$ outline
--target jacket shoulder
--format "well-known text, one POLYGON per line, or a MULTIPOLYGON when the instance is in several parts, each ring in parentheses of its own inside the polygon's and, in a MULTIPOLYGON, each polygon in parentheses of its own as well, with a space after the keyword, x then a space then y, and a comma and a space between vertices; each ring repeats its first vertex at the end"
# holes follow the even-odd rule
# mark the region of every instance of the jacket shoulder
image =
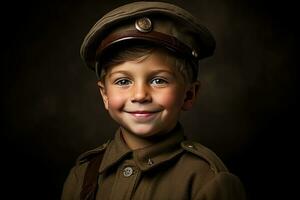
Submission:
POLYGON ((76 161, 76 165, 79 165, 89 161, 96 156, 100 154, 105 152, 105 150, 110 142, 110 140, 107 141, 107 142, 94 149, 87 151, 78 156, 77 160, 76 161))
POLYGON ((186 140, 181 142, 181 147, 188 152, 193 154, 199 157, 207 162, 212 170, 216 173, 221 172, 227 172, 228 170, 224 163, 222 161, 213 151, 201 144, 197 142, 193 141, 186 140))

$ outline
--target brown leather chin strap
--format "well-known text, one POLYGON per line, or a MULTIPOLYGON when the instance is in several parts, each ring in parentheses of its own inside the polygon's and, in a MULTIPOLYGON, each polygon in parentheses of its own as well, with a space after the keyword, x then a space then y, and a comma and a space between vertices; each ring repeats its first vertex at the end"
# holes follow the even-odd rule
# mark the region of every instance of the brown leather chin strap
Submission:
POLYGON ((120 32, 111 34, 102 41, 96 52, 97 58, 100 54, 101 56, 102 51, 111 46, 119 42, 129 40, 142 40, 152 42, 160 45, 165 47, 174 52, 177 52, 183 55, 187 55, 189 57, 193 59, 197 59, 197 57, 194 57, 193 53, 191 52, 195 51, 174 37, 159 32, 153 31, 147 33, 143 33, 136 30, 127 30, 129 31, 120 32))

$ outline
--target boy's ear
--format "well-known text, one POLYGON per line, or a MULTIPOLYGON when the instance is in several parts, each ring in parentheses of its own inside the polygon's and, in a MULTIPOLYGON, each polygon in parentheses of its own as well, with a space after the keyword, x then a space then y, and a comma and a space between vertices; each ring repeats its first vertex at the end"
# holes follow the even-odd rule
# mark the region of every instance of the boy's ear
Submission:
POLYGON ((102 97, 103 102, 106 110, 108 110, 108 98, 105 86, 103 82, 99 80, 98 79, 97 83, 100 93, 102 97))
POLYGON ((185 95, 185 97, 184 102, 182 106, 182 110, 187 111, 185 110, 190 110, 194 104, 195 101, 198 95, 199 91, 201 85, 199 81, 197 81, 193 83, 187 88, 185 95))

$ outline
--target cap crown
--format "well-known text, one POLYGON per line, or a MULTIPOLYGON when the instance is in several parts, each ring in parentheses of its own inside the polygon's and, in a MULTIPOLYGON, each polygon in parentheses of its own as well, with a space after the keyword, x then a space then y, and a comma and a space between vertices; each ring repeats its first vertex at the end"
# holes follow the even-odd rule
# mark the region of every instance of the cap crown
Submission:
POLYGON ((109 12, 100 19, 90 30, 83 41, 80 52, 83 59, 91 69, 95 70, 97 51, 102 44, 101 51, 110 45, 125 40, 125 35, 122 39, 120 35, 114 40, 109 42, 103 46, 104 41, 113 34, 119 33, 123 33, 127 31, 136 31, 134 32, 127 32, 126 39, 138 39, 129 34, 137 33, 139 39, 148 39, 159 42, 164 41, 163 45, 172 49, 186 51, 187 55, 195 56, 198 60, 212 55, 216 46, 214 38, 207 28, 199 23, 197 19, 184 9, 172 4, 163 2, 145 2, 141 1, 127 4, 117 8, 109 12), (137 27, 137 20, 145 19, 145 17, 150 20, 150 26, 148 21, 141 21, 137 27), (187 47, 186 49, 182 48, 181 44, 187 47))

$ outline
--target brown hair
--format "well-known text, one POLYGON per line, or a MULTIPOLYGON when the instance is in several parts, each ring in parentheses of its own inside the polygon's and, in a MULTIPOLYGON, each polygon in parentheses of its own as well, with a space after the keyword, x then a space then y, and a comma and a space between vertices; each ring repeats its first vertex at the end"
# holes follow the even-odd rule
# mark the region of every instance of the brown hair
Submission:
POLYGON ((183 75, 184 79, 186 83, 191 83, 196 80, 194 80, 195 75, 193 73, 192 63, 187 59, 176 55, 171 51, 156 45, 150 44, 152 45, 146 44, 135 44, 130 46, 122 45, 117 48, 112 48, 107 50, 101 57, 101 59, 98 59, 98 64, 100 64, 102 68, 98 72, 99 79, 103 82, 107 72, 107 69, 111 67, 116 65, 121 64, 127 61, 135 61, 140 62, 144 60, 148 57, 155 52, 159 52, 165 55, 166 62, 170 64, 183 75))

